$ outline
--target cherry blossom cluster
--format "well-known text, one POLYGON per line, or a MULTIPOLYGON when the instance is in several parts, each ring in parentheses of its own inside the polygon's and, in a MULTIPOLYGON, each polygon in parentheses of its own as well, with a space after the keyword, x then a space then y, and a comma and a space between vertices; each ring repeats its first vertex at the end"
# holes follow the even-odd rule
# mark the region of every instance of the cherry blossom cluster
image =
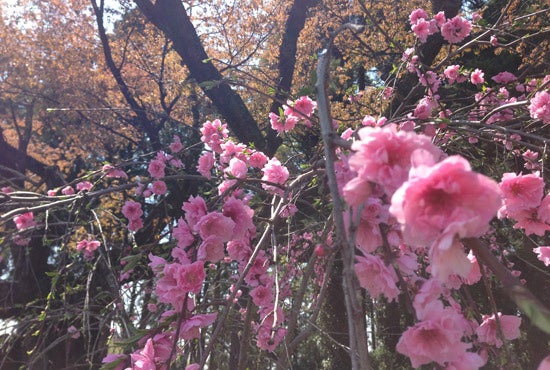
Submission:
POLYGON ((465 39, 470 33, 472 29, 472 23, 460 16, 456 16, 451 19, 447 19, 442 11, 438 13, 431 19, 429 17, 426 11, 422 9, 416 9, 410 14, 409 19, 411 25, 411 29, 421 42, 426 42, 428 37, 429 36, 440 32, 445 40, 450 43, 459 43, 465 39))
MULTIPOLYGON (((503 345, 497 331, 494 316, 485 315, 480 322, 467 319, 462 312, 460 304, 453 299, 452 290, 457 289, 463 284, 474 284, 482 277, 474 254, 467 254, 460 240, 464 238, 480 237, 489 231, 489 224, 502 205, 501 189, 495 181, 473 171, 467 161, 459 156, 446 157, 440 149, 434 145, 428 136, 400 130, 398 126, 392 124, 382 127, 366 127, 359 129, 350 154, 340 153, 341 159, 338 176, 343 196, 349 207, 347 218, 353 225, 355 244, 360 252, 356 258, 355 271, 360 284, 373 298, 383 296, 392 301, 405 290, 414 295, 414 308, 418 323, 404 332, 396 349, 409 357, 414 367, 435 362, 442 366, 458 368, 480 368, 487 360, 486 347, 503 345), (425 271, 418 261, 419 256, 428 261, 425 271)), ((505 340, 519 337, 520 317, 499 314, 505 340)))
POLYGON ((306 96, 302 96, 294 102, 290 101, 287 102, 288 105, 284 105, 282 111, 278 114, 271 112, 269 115, 271 127, 279 133, 288 132, 295 128, 296 124, 301 122, 308 127, 311 127, 311 121, 307 118, 311 118, 316 108, 316 103, 306 96))

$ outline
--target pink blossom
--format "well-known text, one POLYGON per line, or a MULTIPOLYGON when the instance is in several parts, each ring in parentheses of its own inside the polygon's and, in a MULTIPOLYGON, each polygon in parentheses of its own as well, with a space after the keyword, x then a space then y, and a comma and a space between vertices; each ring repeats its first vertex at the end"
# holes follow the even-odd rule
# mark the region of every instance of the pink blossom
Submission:
POLYGON ((221 261, 225 256, 224 243, 218 236, 213 235, 204 239, 198 249, 197 254, 197 260, 215 263, 221 261))
POLYGON ((0 190, 2 193, 7 194, 12 193, 14 190, 9 186, 4 186, 6 187, 2 187, 0 190))
POLYGON ((407 356, 411 359, 412 366, 416 368, 431 362, 436 362, 444 367, 447 362, 451 362, 461 358, 469 347, 466 343, 461 343, 461 338, 465 330, 464 325, 464 318, 451 308, 444 308, 446 309, 432 310, 427 319, 418 323, 414 326, 407 329, 401 337, 396 347, 398 352, 407 356))
POLYGON ((267 287, 262 285, 258 285, 257 287, 250 291, 250 295, 255 305, 259 307, 264 307, 269 306, 273 304, 273 293, 271 289, 267 287))
POLYGON ((535 248, 534 247, 533 252, 537 254, 537 258, 547 266, 549 266, 550 264, 550 246, 540 246, 542 247, 535 248))
POLYGON ((476 257, 471 250, 470 251, 467 257, 470 262, 471 262, 472 266, 472 267, 469 274, 465 279, 466 284, 471 285, 472 285, 480 281, 481 277, 481 272, 479 264, 476 257))
POLYGON ((358 206, 366 200, 370 196, 372 191, 370 182, 360 177, 355 177, 349 181, 345 184, 342 190, 342 194, 347 204, 351 206, 358 206))
POLYGON ((205 177, 209 180, 212 178, 211 171, 214 165, 215 161, 215 159, 213 153, 209 151, 205 152, 199 157, 197 169, 200 174, 205 177))
POLYGON ((19 230, 23 230, 32 227, 36 226, 36 222, 34 221, 34 217, 33 212, 27 212, 14 217, 14 221, 17 229, 19 230))
POLYGON ((181 140, 178 135, 174 135, 172 143, 169 146, 171 152, 176 153, 180 152, 183 148, 183 143, 182 145, 181 140))
POLYGON ((469 35, 472 29, 472 25, 471 22, 459 16, 455 16, 455 17, 451 19, 444 23, 441 27, 441 33, 443 37, 447 42, 452 43, 458 43, 460 42, 469 35))
POLYGON ((154 178, 158 179, 164 177, 165 175, 165 166, 166 168, 165 162, 162 161, 157 159, 153 159, 149 164, 148 169, 149 174, 154 178))
POLYGON ((230 160, 229 165, 227 169, 227 172, 231 174, 233 176, 239 179, 242 179, 246 178, 248 169, 247 164, 243 161, 235 157, 230 160))
POLYGON ((430 265, 428 270, 435 278, 444 283, 449 283, 451 279, 452 275, 457 275, 465 279, 469 276, 473 268, 473 264, 469 260, 464 252, 464 247, 454 236, 457 231, 448 228, 452 230, 448 232, 441 238, 436 241, 436 246, 430 249, 429 253, 430 261, 430 265), (446 241, 446 239, 450 239, 450 241, 446 241))
POLYGON ((181 307, 185 295, 190 292, 197 293, 200 291, 206 275, 202 261, 198 261, 191 264, 182 265, 177 263, 165 264, 163 270, 163 276, 156 282, 155 291, 158 296, 160 301, 166 303, 171 303, 177 309, 181 307))
POLYGON ((185 218, 189 226, 192 231, 196 232, 196 225, 201 218, 206 215, 207 209, 206 204, 203 198, 199 196, 190 196, 188 201, 183 203, 182 209, 185 213, 185 218))
POLYGON ((437 243, 439 247, 445 248, 451 245, 456 234, 459 238, 478 237, 487 232, 489 221, 493 218, 501 204, 500 190, 496 182, 480 174, 472 172, 468 161, 458 156, 451 156, 433 166, 420 166, 411 171, 411 178, 398 189, 392 198, 390 211, 403 226, 404 238, 408 244, 420 246, 427 246, 439 239, 437 243))
POLYGON ((135 352, 131 354, 131 361, 133 370, 156 370, 157 368, 155 364, 155 355, 152 338, 149 338, 146 343, 143 349, 135 352))
POLYGON ((194 237, 191 232, 190 228, 183 218, 179 218, 177 225, 173 230, 173 235, 177 242, 177 246, 181 248, 185 248, 191 245, 194 241, 194 237))
MULTIPOLYGON (((271 158, 262 169, 263 176, 262 177, 262 181, 265 181, 277 184, 284 184, 288 180, 289 176, 289 172, 287 168, 281 164, 277 158, 271 158)), ((263 188, 268 191, 278 193, 282 193, 281 189, 275 186, 267 184, 262 184, 263 188)))
POLYGON ((514 81, 518 78, 513 74, 509 72, 505 71, 499 73, 491 78, 494 82, 501 84, 506 84, 514 81))
POLYGON ((232 240, 227 243, 227 251, 231 259, 237 261, 247 261, 252 253, 252 250, 249 245, 245 240, 232 240))
POLYGON ((196 315, 184 321, 181 326, 180 333, 180 339, 190 340, 200 338, 200 329, 211 324, 215 321, 217 317, 217 313, 212 313, 210 314, 204 314, 196 315))
POLYGON ((245 153, 247 148, 244 144, 240 143, 236 144, 231 140, 229 140, 224 143, 220 145, 223 150, 220 156, 220 163, 227 164, 234 157, 244 162, 247 162, 247 157, 245 153))
POLYGON ((433 34, 437 32, 437 28, 433 22, 428 21, 424 19, 419 19, 416 23, 412 24, 411 29, 422 43, 426 42, 428 36, 433 34))
POLYGON ((419 119, 426 119, 430 117, 433 109, 437 108, 437 101, 431 97, 424 97, 424 98, 420 100, 413 113, 414 117, 418 118, 419 119))
POLYGON ((437 74, 432 71, 428 71, 419 76, 419 80, 423 86, 424 86, 428 87, 431 94, 436 93, 440 86, 441 82, 439 79, 437 74))
POLYGON ((516 221, 513 227, 517 229, 524 229, 525 233, 529 235, 534 234, 541 236, 545 235, 546 231, 550 230, 550 225, 539 218, 538 214, 537 209, 529 209, 527 210, 522 210, 508 214, 508 216, 516 221))
POLYGON ((254 234, 256 229, 253 222, 254 210, 248 206, 248 204, 242 200, 230 196, 223 205, 223 215, 230 218, 235 224, 234 228, 231 234, 232 235, 231 239, 242 239, 247 233, 254 234))
POLYGON ((93 257, 93 252, 99 247, 101 243, 99 241, 95 240, 83 240, 78 243, 76 247, 79 252, 83 251, 85 258, 89 259, 93 257))
POLYGON ((317 106, 317 103, 307 96, 302 96, 295 101, 292 105, 294 110, 290 110, 288 114, 285 109, 285 114, 290 115, 296 115, 299 119, 303 118, 299 113, 308 117, 311 117, 313 113, 317 106))
POLYGON ((417 315, 418 319, 423 320, 428 318, 430 312, 434 311, 443 310, 443 303, 439 300, 441 295, 443 292, 443 288, 440 282, 436 279, 432 278, 432 279, 427 280, 422 284, 421 288, 415 296, 413 302, 413 306, 417 315))
POLYGON ((279 216, 283 218, 287 218, 293 216, 298 210, 298 209, 295 204, 292 203, 284 205, 279 213, 279 216))
POLYGON ((272 129, 277 131, 278 133, 287 132, 293 129, 294 129, 295 125, 298 121, 296 117, 292 116, 291 118, 287 119, 286 118, 283 122, 281 117, 278 115, 272 112, 269 113, 270 122, 272 129))
POLYGON ((361 251, 366 254, 373 252, 378 246, 382 245, 382 236, 381 236, 379 224, 388 222, 388 206, 382 204, 380 198, 374 197, 369 197, 366 201, 360 216, 360 220, 356 234, 356 244, 361 251))
POLYGON ((138 219, 133 219, 129 220, 127 227, 130 231, 136 231, 142 228, 143 228, 143 220, 140 218, 136 218, 138 219))
POLYGON ((65 195, 71 195, 75 194, 75 189, 70 186, 65 186, 61 191, 62 194, 65 195))
POLYGON ((547 194, 543 199, 540 205, 537 210, 537 217, 542 221, 550 225, 550 194, 547 194))
POLYGON ((67 332, 71 337, 73 339, 78 339, 80 336, 80 331, 74 326, 72 325, 67 328, 67 332))
POLYGON ((123 207, 122 208, 122 214, 129 220, 135 220, 140 218, 143 214, 140 203, 133 201, 126 201, 123 207))
POLYGON ((78 182, 76 185, 76 189, 79 191, 90 191, 93 185, 91 182, 87 181, 81 181, 83 182, 78 182))
POLYGON ((447 19, 446 20, 445 14, 442 10, 435 15, 434 16, 433 18, 436 23, 437 26, 440 27, 445 23, 447 19))
POLYGON ((222 151, 221 145, 225 139, 227 139, 229 132, 226 124, 222 124, 220 120, 217 119, 212 122, 208 121, 205 122, 200 130, 202 135, 201 137, 201 141, 208 145, 213 151, 217 153, 221 153, 222 151))
POLYGON ((483 84, 484 82, 484 74, 481 70, 476 68, 471 74, 470 76, 470 80, 472 84, 483 84))
POLYGON ((264 153, 256 151, 250 155, 249 161, 249 165, 252 167, 257 168, 261 168, 266 164, 268 160, 267 156, 264 153))
POLYGON ((413 10, 409 16, 409 20, 411 24, 416 24, 419 20, 423 19, 425 20, 429 18, 428 14, 427 13, 424 9, 418 8, 414 10, 413 10))
POLYGON ((375 298, 382 294, 390 301, 394 300, 399 294, 399 290, 396 285, 397 280, 397 276, 392 266, 387 266, 379 257, 370 254, 363 256, 356 256, 357 262, 354 267, 360 286, 368 290, 371 297, 375 298))
POLYGON ((277 316, 275 319, 275 311, 271 308, 267 310, 264 311, 268 313, 263 318, 261 314, 261 323, 257 335, 257 346, 261 349, 273 352, 286 335, 286 329, 273 324, 277 320, 275 324, 280 324, 284 319, 283 311, 279 308, 276 312, 277 316))
POLYGON ((109 364, 114 363, 118 364, 112 369, 115 370, 123 370, 125 367, 125 361, 127 357, 126 355, 120 354, 108 354, 102 359, 102 363, 105 364, 109 364))
POLYGON ((349 158, 349 166, 351 170, 355 171, 360 178, 377 183, 383 186, 386 194, 391 195, 407 178, 411 163, 411 155, 414 150, 423 149, 438 159, 442 154, 441 150, 434 145, 428 137, 418 135, 412 132, 397 131, 396 126, 390 125, 383 128, 377 127, 373 128, 367 127, 360 129, 358 133, 360 139, 351 145, 355 153, 349 158))
POLYGON ((460 66, 458 65, 450 65, 452 66, 448 66, 444 71, 444 75, 448 80, 449 84, 453 84, 456 80, 456 82, 461 82, 460 79, 460 71, 459 73, 460 66))
POLYGON ((222 243, 232 239, 233 234, 233 230, 235 227, 235 222, 230 218, 225 216, 219 212, 210 212, 200 218, 196 225, 196 229, 199 234, 203 240, 205 240, 210 237, 214 237, 221 241, 222 243))
POLYGON ((109 164, 107 164, 102 167, 102 170, 108 178, 122 178, 127 179, 128 177, 126 173, 120 169, 116 168, 109 164))
POLYGON ((192 363, 194 364, 190 364, 186 366, 185 370, 200 370, 200 365, 196 363, 192 363))
MULTIPOLYGON (((504 344, 498 333, 497 322, 494 314, 490 316, 483 314, 483 321, 480 326, 475 330, 479 341, 487 344, 494 345, 499 348, 504 344)), ((498 317, 504 339, 511 340, 518 338, 520 335, 519 327, 521 323, 521 318, 511 315, 503 315, 498 311, 498 317)))
POLYGON ((154 194, 159 195, 164 195, 167 191, 167 187, 165 182, 160 180, 157 180, 153 182, 152 187, 151 189, 154 194))
POLYGON ((471 370, 478 369, 485 365, 487 361, 481 356, 477 353, 466 351, 458 355, 458 357, 449 362, 445 369, 446 370, 471 370))
POLYGON ((502 180, 499 185, 504 198, 504 212, 507 213, 520 211, 538 207, 541 203, 544 190, 544 181, 538 174, 518 175, 514 173, 503 173, 502 180))
POLYGON ((550 93, 547 91, 541 91, 536 93, 534 97, 530 100, 530 104, 528 108, 530 113, 530 116, 534 119, 542 120, 543 124, 550 124, 550 93))

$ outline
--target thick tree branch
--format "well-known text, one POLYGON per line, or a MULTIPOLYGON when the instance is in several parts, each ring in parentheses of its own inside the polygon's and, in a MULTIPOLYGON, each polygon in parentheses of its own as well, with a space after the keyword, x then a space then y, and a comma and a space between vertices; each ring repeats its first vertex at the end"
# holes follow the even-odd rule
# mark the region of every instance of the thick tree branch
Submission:
POLYGON ((162 31, 172 41, 174 50, 179 54, 183 62, 188 68, 192 76, 201 87, 204 92, 212 101, 238 139, 244 143, 254 143, 255 147, 261 150, 266 149, 266 141, 262 135, 257 123, 248 110, 240 96, 224 81, 222 76, 210 60, 192 23, 183 6, 182 2, 178 0, 159 0, 154 4, 147 0, 135 0, 135 2, 148 20, 162 31))

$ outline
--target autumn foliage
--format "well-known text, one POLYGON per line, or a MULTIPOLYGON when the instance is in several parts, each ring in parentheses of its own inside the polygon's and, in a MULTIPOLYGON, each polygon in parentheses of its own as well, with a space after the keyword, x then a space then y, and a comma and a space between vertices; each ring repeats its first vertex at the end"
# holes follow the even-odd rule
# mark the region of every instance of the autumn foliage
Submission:
POLYGON ((198 369, 203 368, 386 369, 432 367, 451 369, 504 368, 548 368, 550 328, 549 272, 550 197, 546 167, 550 121, 549 8, 543 1, 477 2, 446 1, 414 2, 288 0, 284 1, 179 1, 28 0, 1 4, 0 156, 0 368, 198 369))

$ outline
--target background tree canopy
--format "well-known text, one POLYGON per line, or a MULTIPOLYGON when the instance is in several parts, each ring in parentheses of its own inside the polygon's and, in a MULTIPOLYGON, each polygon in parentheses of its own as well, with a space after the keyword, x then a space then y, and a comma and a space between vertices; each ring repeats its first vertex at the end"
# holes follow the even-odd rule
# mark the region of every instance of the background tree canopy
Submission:
MULTIPOLYGON (((504 172, 522 173, 533 160, 522 155, 529 148, 545 182, 549 126, 526 116, 513 115, 487 130, 486 121, 510 106, 481 118, 475 115, 483 106, 476 97, 501 86, 489 78, 507 70, 520 81, 540 81, 550 73, 549 5, 544 1, 408 1, 240 0, 186 1, 23 0, 0 2, 0 188, 0 328, 0 368, 99 368, 107 353, 129 353, 141 346, 140 339, 159 322, 161 312, 155 307, 154 278, 147 255, 169 255, 184 200, 201 193, 211 207, 218 205, 216 184, 205 180, 196 168, 203 151, 200 129, 205 121, 224 120, 234 140, 282 160, 295 181, 297 213, 290 219, 270 223, 281 247, 293 245, 294 271, 280 260, 281 275, 294 277, 286 283, 289 327, 283 345, 270 353, 256 347, 251 334, 256 313, 247 287, 235 303, 247 314, 232 309, 215 342, 203 337, 190 342, 174 367, 200 361, 206 347, 210 348, 207 368, 253 368, 336 369, 350 368, 348 325, 342 279, 344 266, 339 252, 318 267, 319 245, 328 245, 332 203, 324 170, 322 136, 315 117, 312 128, 302 125, 282 135, 270 126, 269 112, 284 118, 285 106, 305 94, 316 100, 318 53, 344 24, 362 25, 362 32, 341 32, 330 51, 328 93, 332 118, 343 127, 358 128, 367 115, 401 124, 409 119, 427 90, 416 74, 408 72, 403 54, 413 45, 421 69, 442 75, 447 65, 461 65, 461 71, 483 69, 486 82, 482 88, 470 83, 443 86, 438 92, 440 110, 453 110, 453 120, 442 115, 440 121, 420 122, 422 130, 434 130, 434 140, 446 153, 465 156, 475 169, 499 181, 504 172), (128 231, 120 206, 133 197, 135 183, 151 177, 150 162, 173 142, 177 135, 184 149, 173 157, 181 162, 180 170, 166 174, 167 195, 143 202, 143 229, 128 231), (419 7, 451 19, 460 13, 471 19, 475 11, 482 18, 462 44, 452 45, 438 33, 421 44, 411 31, 410 13, 419 7), (12 217, 32 208, 47 213, 41 220, 46 226, 29 231, 24 242, 17 238, 12 217), (80 240, 93 238, 101 241, 102 257, 90 260, 77 251, 80 240), (69 198, 61 190, 88 179, 94 186, 88 196, 69 198), (110 176, 106 163, 125 171, 128 180, 110 176), (489 38, 498 36, 498 48, 489 38)), ((392 302, 362 293, 361 310, 367 329, 372 368, 410 368, 410 360, 394 351, 400 335, 415 322, 404 294, 392 302)), ((525 235, 504 220, 490 242, 506 250, 504 264, 517 272, 546 305, 550 305, 548 269, 533 254, 532 247, 549 244, 545 239, 525 235)), ((502 349, 489 349, 489 369, 512 363, 520 368, 535 368, 548 353, 549 336, 524 317, 521 338, 502 349)), ((457 291, 456 300, 475 301, 484 312, 492 312, 494 303, 506 315, 520 312, 490 273, 482 282, 457 291)), ((209 271, 210 286, 204 289, 205 310, 222 310, 232 279, 230 270, 209 271)), ((250 204, 259 221, 268 223, 274 206, 267 196, 253 198, 250 204)), ((261 191, 261 185, 250 182, 249 194, 261 191)), ((467 312, 474 319, 481 312, 467 312)))

